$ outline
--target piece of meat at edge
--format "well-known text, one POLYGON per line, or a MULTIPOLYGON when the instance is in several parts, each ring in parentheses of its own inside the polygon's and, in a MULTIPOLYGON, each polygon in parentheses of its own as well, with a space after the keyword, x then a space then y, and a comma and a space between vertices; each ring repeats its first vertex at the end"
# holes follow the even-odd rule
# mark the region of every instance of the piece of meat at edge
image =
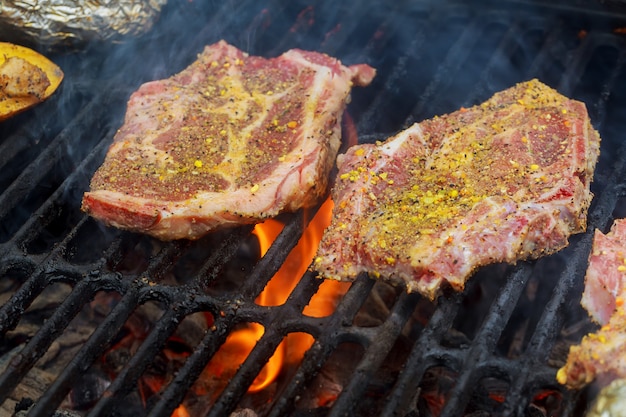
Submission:
POLYGON ((189 67, 168 79, 145 83, 131 95, 123 125, 116 134, 104 162, 92 179, 89 192, 84 193, 82 210, 108 225, 148 234, 164 240, 185 238, 196 239, 215 229, 260 221, 280 213, 314 205, 327 191, 328 178, 340 144, 342 115, 353 85, 367 86, 375 75, 375 70, 366 64, 347 66, 325 54, 291 49, 275 59, 250 56, 223 41, 207 47, 189 67))
POLYGON ((617 219, 613 224, 609 232, 604 235, 599 229, 594 231, 592 250, 589 256, 588 267, 585 278, 585 289, 582 296, 581 303, 595 321, 603 325, 607 323, 614 312, 616 307, 615 302, 616 297, 625 292, 626 270, 626 219, 617 219))
POLYGON ((626 378, 626 313, 623 307, 625 293, 615 298, 619 307, 607 322, 596 332, 585 335, 579 345, 574 345, 570 347, 566 363, 557 373, 558 382, 574 389, 579 389, 596 380, 600 386, 607 385, 616 378, 626 378))
POLYGON ((586 215, 592 196, 589 188, 599 151, 600 137, 592 127, 584 104, 567 98, 537 80, 530 80, 498 93, 484 103, 418 123, 381 143, 354 146, 338 158, 339 173, 331 194, 335 204, 331 225, 326 230, 311 268, 326 279, 351 280, 363 271, 376 278, 405 283, 409 292, 417 291, 433 300, 446 286, 461 291, 467 278, 480 266, 497 262, 514 262, 550 254, 566 246, 570 235, 586 230, 586 215))
POLYGON ((616 378, 626 378, 626 311, 623 306, 626 294, 626 219, 616 219, 607 235, 595 229, 593 242, 585 278, 585 289, 580 303, 595 321, 602 325, 598 331, 584 336, 580 344, 571 346, 566 363, 557 373, 557 381, 571 388, 579 389, 597 379, 600 385, 606 385, 616 378))

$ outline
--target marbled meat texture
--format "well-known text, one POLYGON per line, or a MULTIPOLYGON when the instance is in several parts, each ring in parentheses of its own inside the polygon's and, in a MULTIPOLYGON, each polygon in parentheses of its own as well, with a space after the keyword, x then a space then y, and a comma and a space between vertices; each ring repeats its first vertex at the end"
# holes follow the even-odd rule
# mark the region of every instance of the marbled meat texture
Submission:
POLYGON ((346 67, 337 60, 321 53, 291 50, 278 57, 269 59, 248 55, 223 41, 207 47, 190 66, 168 79, 145 83, 130 97, 124 123, 116 134, 103 164, 93 176, 89 192, 84 195, 82 207, 85 212, 109 225, 144 233, 166 240, 185 238, 196 239, 216 228, 257 222, 283 212, 313 205, 327 192, 329 173, 334 165, 341 138, 341 119, 353 85, 368 86, 376 71, 365 63, 346 67))
POLYGON ((605 235, 599 230, 595 229, 592 250, 589 257, 589 261, 585 279, 585 289, 583 293, 581 303, 595 321, 603 325, 609 321, 616 309, 616 297, 622 295, 626 290, 626 219, 618 219, 613 224, 610 231, 605 235))
POLYGON ((478 267, 490 263, 534 258, 557 251, 568 244, 568 235, 586 230, 586 213, 592 197, 589 188, 599 151, 600 136, 592 127, 584 104, 567 98, 535 79, 498 93, 482 104, 418 123, 381 143, 354 146, 338 158, 339 174, 331 195, 335 203, 332 223, 326 230, 312 266, 323 277, 342 280, 352 280, 361 272, 393 281, 404 281, 409 292, 417 291, 432 299, 447 285, 461 291, 469 275, 478 267))
POLYGON ((626 378, 626 311, 624 305, 626 293, 626 218, 615 221, 609 233, 605 234, 596 229, 585 280, 585 288, 581 303, 587 310, 593 319, 603 326, 598 331, 584 336, 580 345, 571 346, 566 364, 557 373, 558 381, 572 388, 580 388, 598 378, 603 386, 616 378, 626 378))

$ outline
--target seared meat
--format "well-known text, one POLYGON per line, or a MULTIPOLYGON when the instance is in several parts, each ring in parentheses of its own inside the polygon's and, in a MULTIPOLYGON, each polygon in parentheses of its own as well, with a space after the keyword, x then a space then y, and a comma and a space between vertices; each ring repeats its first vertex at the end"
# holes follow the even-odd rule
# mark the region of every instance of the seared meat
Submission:
POLYGON ((143 84, 130 98, 124 123, 116 135, 103 164, 92 178, 90 191, 84 194, 82 210, 110 225, 149 234, 164 240, 184 238, 195 239, 218 227, 253 223, 278 214, 314 204, 326 193, 329 173, 333 166, 340 143, 341 118, 353 84, 364 86, 370 83, 376 72, 365 64, 346 67, 337 60, 321 53, 292 50, 272 59, 250 56, 222 41, 206 48, 188 68, 170 78, 143 84))
POLYGON ((617 377, 626 378, 626 312, 624 308, 626 291, 626 218, 615 221, 609 233, 604 234, 596 229, 585 280, 585 289, 581 303, 595 320, 603 325, 599 331, 585 336, 579 345, 571 346, 566 365, 558 371, 557 378, 560 382, 574 388, 579 388, 599 377, 606 383, 617 377))
POLYGON ((584 104, 567 98, 536 80, 532 80, 498 93, 483 104, 418 123, 381 143, 354 146, 338 158, 339 174, 331 195, 335 203, 332 223, 325 233, 312 267, 323 277, 349 281, 365 270, 373 276, 406 283, 408 291, 417 291, 430 298, 435 298, 446 284, 460 291, 470 274, 479 266, 495 262, 509 262, 548 254, 567 246, 569 235, 585 230, 587 210, 592 197, 589 188, 599 151, 600 136, 592 127, 584 104))

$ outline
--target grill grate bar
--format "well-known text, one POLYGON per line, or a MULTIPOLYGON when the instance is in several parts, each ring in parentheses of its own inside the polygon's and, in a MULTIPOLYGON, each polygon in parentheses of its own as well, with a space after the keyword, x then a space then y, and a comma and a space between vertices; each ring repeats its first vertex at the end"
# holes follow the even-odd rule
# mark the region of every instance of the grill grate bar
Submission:
POLYGON ((148 415, 154 417, 170 415, 176 407, 183 399, 185 395, 211 359, 223 343, 230 332, 231 323, 234 317, 228 313, 224 318, 216 317, 214 324, 216 329, 206 334, 190 356, 189 356, 167 388, 161 393, 160 397, 148 415))
MULTIPOLYGON (((0 398, 6 398, 11 393, 26 374, 48 349, 53 341, 60 335, 69 322, 68 318, 74 317, 88 300, 93 292, 93 288, 91 283, 87 281, 83 281, 78 283, 75 289, 55 311, 51 317, 46 321, 35 335, 8 365, 6 370, 0 376, 0 398)), ((45 394, 46 401, 56 401, 59 403, 63 398, 57 398, 51 400, 52 394, 45 394)))
POLYGON ((532 272, 532 266, 525 262, 520 262, 513 270, 492 306, 472 344, 465 356, 463 370, 459 375, 456 383, 442 412, 442 416, 451 416, 458 415, 465 407, 472 391, 472 385, 476 383, 476 368, 469 364, 476 364, 486 360, 492 353, 499 337, 504 327, 507 323, 520 296, 532 272))
POLYGON ((14 208, 19 202, 23 201, 25 194, 32 190, 32 185, 39 182, 48 175, 54 166, 58 166, 60 161, 68 155, 66 150, 72 146, 72 142, 75 138, 75 132, 78 131, 84 132, 91 131, 95 132, 104 130, 100 123, 101 119, 98 115, 97 109, 102 101, 103 97, 97 97, 88 104, 83 110, 42 152, 34 161, 27 166, 10 186, 0 194, 0 218, 5 218, 10 209, 14 208))
POLYGON ((461 298, 460 294, 455 294, 449 298, 438 298, 438 307, 434 312, 428 323, 415 343, 392 391, 381 415, 388 417, 408 414, 414 410, 415 396, 419 395, 419 384, 427 368, 440 360, 451 366, 456 363, 460 366, 460 361, 439 348, 441 340, 446 331, 451 328, 454 318, 458 312, 461 298))
MULTIPOLYGON (((545 362, 561 327, 561 320, 560 313, 575 283, 581 280, 585 271, 592 240, 592 231, 587 231, 575 245, 573 255, 562 272, 560 278, 551 298, 544 310, 541 318, 533 334, 529 345, 526 351, 523 366, 519 367, 519 374, 512 378, 513 384, 509 391, 504 407, 506 412, 521 413, 528 403, 528 381, 536 382, 536 372, 537 366, 545 362)), ((552 381, 555 381, 555 373, 551 370, 552 381)))
POLYGON ((618 158, 613 165, 611 175, 607 180, 602 192, 598 195, 594 196, 594 201, 588 217, 588 229, 592 230, 596 228, 605 232, 610 228, 612 217, 612 213, 619 199, 623 192, 625 186, 623 180, 626 176, 626 142, 624 142, 618 151, 618 158))
MULTIPOLYGON (((168 309, 159 321, 159 325, 153 329, 123 369, 117 376, 101 398, 89 413, 87 417, 106 416, 112 415, 115 406, 120 404, 120 397, 130 392, 135 386, 141 375, 150 364, 160 349, 175 330, 181 319, 188 313, 182 304, 178 303, 168 309)), ((120 303, 125 302, 126 306, 120 313, 125 314, 129 312, 127 307, 133 307, 127 302, 131 298, 125 297, 120 303)), ((121 322, 115 321, 115 330, 112 335, 116 334, 124 323, 125 317, 120 315, 123 320, 121 322)), ((88 365, 96 358, 90 358, 83 364, 88 365)), ((117 306, 111 315, 119 310, 117 306)), ((113 319, 106 322, 111 323, 113 319)), ((110 339, 105 342, 110 343, 110 339)))
POLYGON ((387 320, 379 327, 369 333, 368 341, 369 345, 363 358, 354 372, 348 385, 344 387, 328 416, 337 417, 348 414, 353 410, 357 410, 359 401, 362 397, 373 375, 380 367, 390 351, 403 328, 413 311, 418 295, 403 292, 394 306, 387 320))
POLYGON ((311 347, 305 354, 302 363, 294 376, 274 404, 267 417, 278 417, 291 414, 298 398, 317 374, 332 352, 341 341, 341 329, 345 326, 349 326, 371 290, 374 284, 373 280, 362 274, 355 281, 341 300, 334 313, 324 322, 324 326, 311 347))
MULTIPOLYGON (((108 346, 137 305, 139 293, 136 288, 130 287, 102 324, 98 326, 87 342, 83 345, 79 352, 68 364, 59 376, 33 406, 29 413, 29 417, 42 417, 50 415, 52 410, 57 409, 71 388, 74 382, 93 362, 101 353, 102 346, 108 346)), ((84 296, 78 301, 73 303, 74 307, 72 314, 61 318, 74 317, 94 293, 94 287, 89 280, 78 283, 68 298, 72 298, 76 293, 84 296), (87 289, 86 291, 78 291, 79 287, 83 286, 83 282, 87 289)), ((56 312, 64 313, 60 307, 56 312)))
POLYGON ((261 338, 247 357, 237 372, 230 381, 220 396, 207 415, 207 417, 217 417, 227 415, 234 410, 238 402, 246 393, 248 388, 273 354, 282 340, 283 336, 282 332, 271 327, 265 327, 265 332, 261 338))
POLYGON ((253 301, 262 291, 269 281, 280 268, 288 255, 295 246, 302 234, 304 227, 304 215, 301 210, 289 220, 281 232, 268 250, 265 256, 260 259, 253 271, 240 290, 242 299, 253 301))
MULTIPOLYGON (((242 319, 242 311, 249 310, 260 319, 265 316, 263 307, 256 306, 254 301, 270 279, 278 270, 302 234, 304 219, 303 213, 299 212, 287 223, 264 257, 260 259, 248 278, 240 289, 235 299, 223 300, 231 307, 223 310, 224 317, 220 317, 220 311, 213 311, 215 318, 215 330, 206 335, 179 371, 174 379, 165 389, 150 413, 151 416, 169 415, 176 407, 218 349, 224 342, 227 336, 242 319)), ((211 411, 215 415, 234 409, 236 403, 245 393, 248 387, 269 358, 282 338, 283 333, 279 339, 273 329, 269 328, 251 355, 259 355, 265 359, 261 361, 252 361, 248 358, 244 363, 211 411)))

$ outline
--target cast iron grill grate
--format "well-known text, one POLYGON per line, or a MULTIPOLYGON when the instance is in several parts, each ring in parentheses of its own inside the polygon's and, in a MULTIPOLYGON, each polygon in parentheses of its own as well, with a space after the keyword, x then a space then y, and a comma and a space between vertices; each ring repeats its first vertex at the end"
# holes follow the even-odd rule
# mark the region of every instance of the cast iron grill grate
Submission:
POLYGON ((7 293, 0 308, 0 397, 6 404, 29 373, 50 352, 77 315, 100 293, 118 294, 119 299, 57 376, 34 401, 29 416, 51 415, 63 402, 75 383, 114 344, 138 305, 158 304, 163 313, 109 386, 83 413, 88 416, 123 415, 139 381, 186 316, 205 311, 215 317, 214 328, 202 335, 174 376, 146 405, 146 416, 170 416, 230 333, 241 323, 258 322, 266 331, 206 415, 223 416, 237 409, 252 382, 287 334, 304 331, 316 339, 302 363, 261 413, 268 416, 301 415, 539 415, 538 396, 547 390, 559 397, 553 415, 581 415, 592 392, 573 393, 556 384, 557 350, 584 333, 564 336, 564 332, 587 318, 578 304, 593 228, 607 229, 614 218, 625 215, 626 142, 622 139, 626 102, 625 39, 616 30, 626 24, 625 16, 607 12, 601 7, 543 7, 531 2, 485 3, 484 8, 448 2, 411 2, 355 4, 245 1, 222 4, 170 4, 152 34, 123 45, 91 45, 84 51, 58 54, 55 58, 67 74, 61 90, 43 105, 0 125, 0 271, 7 293), (127 97, 141 82, 167 76, 185 67, 203 46, 223 38, 252 54, 271 56, 293 47, 317 50, 340 57, 345 63, 368 62, 379 70, 372 87, 355 91, 348 111, 356 125, 361 142, 378 140, 416 121, 473 104, 514 83, 534 77, 587 104, 592 121, 604 140, 593 189, 595 196, 589 215, 589 232, 572 238, 570 247, 556 255, 534 262, 484 268, 471 280, 465 292, 440 298, 435 306, 398 288, 392 294, 384 320, 374 326, 357 325, 356 318, 378 285, 364 276, 358 278, 329 317, 315 318, 301 314, 321 282, 306 272, 285 304, 274 307, 259 307, 254 301, 300 238, 306 222, 304 213, 283 216, 286 226, 267 254, 258 261, 249 254, 251 227, 242 227, 192 242, 161 243, 142 236, 104 229, 79 211, 81 197, 122 119, 127 97), (315 410, 299 409, 297 403, 341 344, 356 344, 361 355, 335 402, 315 410), (40 327, 24 340, 7 337, 30 314, 31 308, 55 284, 68 284, 72 290, 41 321, 40 327), (431 379, 451 381, 436 407, 423 400, 431 379), (399 341, 406 339, 402 366, 381 383, 373 382, 398 352, 399 341), (502 397, 495 400, 490 385, 504 386, 502 397), (427 311, 424 322, 414 321, 424 307, 427 311), (527 329, 519 335, 519 323, 527 329))

